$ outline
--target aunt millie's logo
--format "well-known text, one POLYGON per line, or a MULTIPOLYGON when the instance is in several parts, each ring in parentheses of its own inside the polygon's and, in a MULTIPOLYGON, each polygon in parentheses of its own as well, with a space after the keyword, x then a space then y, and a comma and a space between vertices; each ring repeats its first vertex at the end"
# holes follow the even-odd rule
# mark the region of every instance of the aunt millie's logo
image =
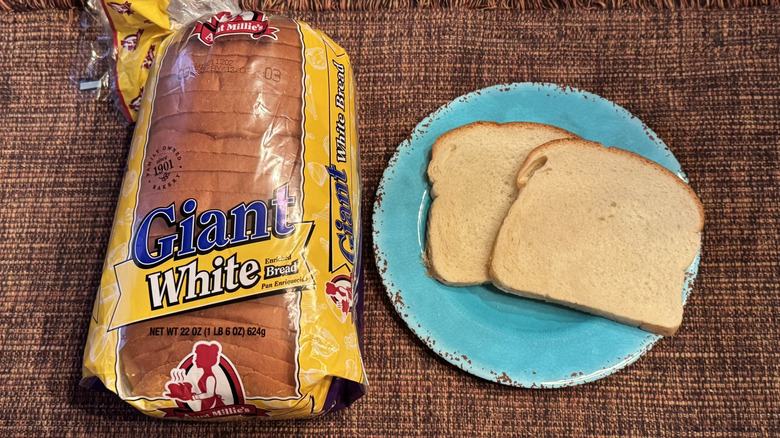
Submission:
POLYGON ((178 408, 162 408, 166 416, 185 418, 209 418, 240 415, 265 415, 265 411, 245 402, 242 383, 234 366, 222 353, 222 345, 218 342, 199 341, 193 345, 193 351, 175 368, 171 370, 171 380, 166 383, 166 390, 163 396, 175 401, 178 408))
POLYGON ((352 288, 352 279, 351 275, 346 275, 342 274, 334 277, 326 283, 325 293, 331 302, 331 309, 343 324, 348 317, 354 310, 354 298, 352 288))
POLYGON ((263 13, 259 12, 244 12, 237 15, 233 15, 227 12, 221 12, 212 17, 206 22, 198 22, 191 35, 192 36, 197 36, 200 41, 207 45, 212 45, 215 39, 221 36, 231 34, 250 34, 252 39, 259 39, 263 37, 268 37, 277 40, 276 32, 280 29, 270 27, 267 19, 263 13))

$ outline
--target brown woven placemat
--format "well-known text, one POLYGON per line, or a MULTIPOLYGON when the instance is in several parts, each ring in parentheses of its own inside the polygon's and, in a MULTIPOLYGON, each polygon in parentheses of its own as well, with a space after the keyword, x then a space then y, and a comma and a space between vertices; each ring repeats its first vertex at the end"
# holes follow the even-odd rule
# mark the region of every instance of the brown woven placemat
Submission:
MULTIPOLYGON (((242 8, 250 10, 281 11, 323 11, 408 9, 413 8, 435 9, 442 8, 497 9, 540 10, 575 8, 580 9, 711 9, 738 8, 760 6, 780 6, 780 0, 337 0, 238 0, 242 8)), ((0 0, 0 10, 19 11, 56 8, 61 9, 82 8, 86 0, 0 0)))
POLYGON ((768 436, 780 435, 780 297, 779 274, 780 156, 780 9, 712 12, 575 12, 523 13, 460 11, 307 14, 302 17, 326 31, 352 54, 360 99, 364 197, 363 217, 369 219, 378 181, 393 151, 424 116, 460 94, 489 85, 513 81, 543 81, 578 87, 608 98, 637 115, 669 145, 704 203, 707 216, 700 269, 680 333, 662 341, 636 364, 597 382, 561 390, 527 390, 506 387, 470 376, 433 355, 405 326, 384 294, 371 254, 370 225, 366 223, 366 362, 371 383, 370 393, 348 410, 318 420, 277 423, 198 424, 166 422, 145 417, 112 395, 78 388, 82 352, 131 133, 104 104, 80 101, 67 76, 78 47, 79 28, 65 25, 67 12, 0 14, 0 354, 0 436, 256 436, 261 434, 351 436, 667 436, 671 437, 768 436))

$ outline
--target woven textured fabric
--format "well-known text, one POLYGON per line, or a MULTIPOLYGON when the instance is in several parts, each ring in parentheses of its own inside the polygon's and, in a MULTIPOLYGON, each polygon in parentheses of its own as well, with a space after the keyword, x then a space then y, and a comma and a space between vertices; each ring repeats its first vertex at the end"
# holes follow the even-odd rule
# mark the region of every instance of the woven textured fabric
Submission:
POLYGON ((78 387, 83 349, 131 134, 106 103, 82 101, 68 79, 83 33, 60 11, 0 15, 0 283, 0 436, 179 436, 186 437, 288 435, 369 436, 590 436, 747 437, 780 435, 780 226, 780 10, 767 8, 702 12, 499 12, 454 10, 308 14, 298 16, 327 32, 352 55, 358 87, 364 192, 363 217, 369 220, 379 178, 394 150, 424 116, 463 93, 498 83, 520 81, 552 82, 588 90, 616 102, 638 116, 669 145, 704 204, 707 217, 700 270, 679 334, 659 342, 646 356, 624 370, 596 382, 560 390, 529 390, 506 387, 470 376, 431 353, 405 326, 383 290, 371 253, 370 221, 366 220, 366 363, 371 384, 369 394, 345 411, 311 421, 202 424, 168 422, 145 417, 112 395, 78 387))
MULTIPOLYGON (((577 8, 582 9, 710 9, 737 8, 760 6, 780 6, 780 0, 383 0, 343 0, 339 1, 325 0, 238 0, 241 7, 248 10, 287 11, 385 10, 390 9, 423 8, 509 9, 536 10, 577 8)), ((87 0, 0 0, 0 10, 21 11, 54 8, 64 9, 81 8, 87 0)))

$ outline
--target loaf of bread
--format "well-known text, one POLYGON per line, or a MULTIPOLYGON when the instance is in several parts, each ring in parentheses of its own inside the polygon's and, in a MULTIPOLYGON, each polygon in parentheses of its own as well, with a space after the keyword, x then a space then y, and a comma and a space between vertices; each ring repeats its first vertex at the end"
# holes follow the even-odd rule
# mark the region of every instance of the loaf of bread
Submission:
POLYGON ((429 214, 425 258, 429 274, 445 284, 465 286, 489 282, 489 259, 498 230, 517 193, 516 177, 519 169, 528 153, 536 147, 553 140, 579 137, 560 128, 536 123, 514 122, 502 124, 480 121, 457 128, 439 137, 434 144, 427 174, 432 187, 431 194, 433 199, 429 214))
MULTIPOLYGON (((150 129, 145 154, 147 160, 140 183, 135 226, 155 208, 172 204, 178 205, 190 198, 197 199, 199 211, 215 209, 224 212, 244 201, 273 199, 273 189, 289 183, 289 195, 300 201, 301 182, 303 57, 297 22, 273 16, 269 25, 278 29, 277 39, 265 38, 250 40, 244 35, 222 35, 213 46, 204 45, 198 38, 190 38, 171 44, 167 51, 177 55, 163 57, 151 112, 150 129), (170 168, 156 171, 158 163, 172 163, 170 168), (265 78, 266 69, 280 72, 265 78)), ((243 378, 246 396, 283 397, 296 396, 295 349, 296 325, 292 317, 297 314, 298 292, 288 291, 280 294, 169 317, 162 320, 131 325, 121 329, 122 346, 119 350, 119 361, 127 379, 127 390, 134 396, 154 397, 164 393, 171 373, 197 340, 218 339, 204 335, 179 337, 173 345, 163 340, 150 344, 149 327, 214 327, 262 321, 267 336, 261 339, 225 337, 221 342, 223 354, 230 358, 243 378)), ((148 245, 151 249, 158 238, 175 233, 175 227, 156 220, 149 236, 148 245)), ((291 220, 300 220, 300 202, 292 210, 291 220)), ((192 33, 194 22, 184 33, 192 33)))
POLYGON ((682 321, 683 309, 682 293, 686 270, 694 259, 699 249, 704 217, 702 204, 688 185, 676 175, 653 161, 627 151, 577 139, 566 139, 551 142, 533 150, 527 157, 517 176, 519 194, 506 215, 495 242, 490 265, 490 274, 495 285, 507 292, 561 304, 664 335, 674 334, 682 321))
MULTIPOLYGON (((365 392, 366 379, 361 357, 362 297, 360 182, 354 100, 354 86, 347 54, 325 35, 301 22, 257 12, 229 12, 205 16, 179 29, 162 42, 138 103, 138 118, 84 358, 84 384, 99 382, 149 415, 179 418, 214 418, 242 416, 293 418, 319 415, 348 406, 365 392)), ((157 8, 152 0, 136 0, 134 4, 157 8)), ((127 18, 115 15, 113 29, 123 29, 118 20, 127 18)))

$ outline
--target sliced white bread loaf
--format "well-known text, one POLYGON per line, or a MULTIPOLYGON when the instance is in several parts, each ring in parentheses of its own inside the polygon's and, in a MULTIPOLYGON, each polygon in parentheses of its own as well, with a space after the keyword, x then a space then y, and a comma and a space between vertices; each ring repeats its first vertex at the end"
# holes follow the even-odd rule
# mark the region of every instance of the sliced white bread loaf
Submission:
POLYGON ((507 292, 557 303, 595 314, 662 335, 673 335, 681 324, 683 311, 682 294, 685 270, 693 261, 699 249, 704 217, 702 204, 689 186, 677 176, 653 161, 624 150, 582 140, 560 140, 545 144, 530 153, 518 174, 517 181, 520 192, 504 220, 495 243, 489 271, 495 285, 507 292))
POLYGON ((425 256, 428 273, 441 282, 452 285, 475 285, 490 281, 488 265, 494 241, 502 222, 518 191, 516 180, 517 174, 528 153, 536 147, 555 139, 579 137, 569 132, 549 125, 519 122, 500 124, 493 122, 476 122, 445 133, 436 140, 428 168, 428 177, 432 186, 431 195, 433 199, 429 214, 425 256))

